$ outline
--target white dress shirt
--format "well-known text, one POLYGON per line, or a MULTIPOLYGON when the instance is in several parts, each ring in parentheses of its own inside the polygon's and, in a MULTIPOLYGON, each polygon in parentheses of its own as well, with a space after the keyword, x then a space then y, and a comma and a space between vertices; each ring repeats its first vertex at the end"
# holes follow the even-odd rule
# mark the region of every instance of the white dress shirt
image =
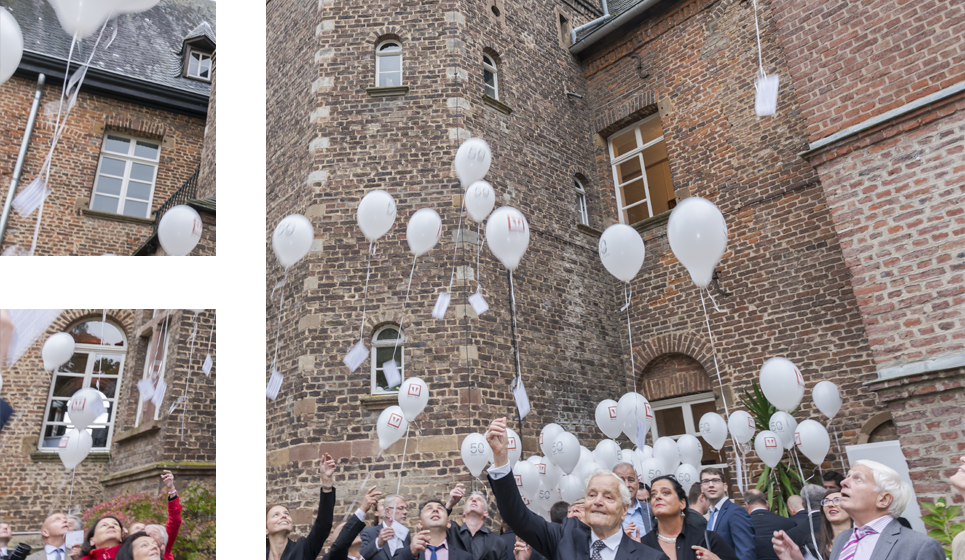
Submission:
POLYGON ((64 545, 60 547, 56 547, 52 545, 45 545, 44 548, 46 555, 47 560, 69 560, 69 553, 64 545), (58 557, 58 551, 60 552, 58 557))
POLYGON ((879 538, 881 533, 889 523, 891 523, 895 518, 889 514, 872 521, 864 526, 874 528, 875 532, 867 535, 858 541, 856 552, 853 560, 871 560, 873 551, 879 538))
POLYGON ((404 546, 404 539, 408 536, 409 530, 393 519, 391 521, 391 525, 385 525, 394 530, 394 536, 387 541, 391 554, 394 555, 396 551, 404 546))

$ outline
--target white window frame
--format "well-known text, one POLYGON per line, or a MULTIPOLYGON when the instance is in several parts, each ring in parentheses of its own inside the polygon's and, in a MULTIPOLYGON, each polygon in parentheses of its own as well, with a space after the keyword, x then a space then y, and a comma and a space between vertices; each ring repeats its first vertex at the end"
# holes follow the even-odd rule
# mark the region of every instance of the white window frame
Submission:
MULTIPOLYGON (((109 452, 112 443, 114 428, 118 413, 118 403, 121 392, 128 347, 128 341, 123 328, 113 321, 108 319, 107 323, 117 329, 123 338, 123 346, 88 344, 75 344, 74 354, 85 353, 89 355, 83 378, 83 387, 89 387, 93 376, 93 368, 99 354, 119 359, 120 363, 114 397, 105 399, 105 407, 112 406, 110 420, 106 423, 93 424, 86 429, 91 434, 94 428, 107 427, 108 431, 105 447, 92 447, 91 451, 100 452, 109 452)), ((70 397, 54 397, 53 393, 58 376, 69 377, 79 377, 79 374, 61 373, 59 366, 52 375, 42 423, 38 440, 38 451, 50 453, 58 453, 58 447, 44 447, 44 441, 48 426, 62 426, 73 427, 69 423, 48 421, 51 405, 54 400, 69 402, 70 397)), ((71 325, 65 332, 69 332, 74 326, 87 322, 100 322, 100 318, 90 317, 71 325)))
MULTIPOLYGON (((380 86, 382 73, 381 64, 382 57, 398 56, 399 60, 399 68, 398 72, 399 78, 399 86, 403 85, 403 48, 401 42, 394 40, 387 40, 380 43, 376 48, 376 72, 375 87, 398 87, 396 86, 380 86), (398 47, 399 51, 394 51, 382 52, 382 49, 390 44, 398 47)), ((396 74, 394 70, 386 74, 396 74)))
MULTIPOLYGON (((152 377, 151 367, 155 361, 154 356, 156 348, 153 347, 154 336, 148 338, 148 343, 147 352, 145 356, 144 369, 142 379, 147 379, 152 377)), ((161 364, 156 379, 164 379, 166 370, 166 360, 170 336, 170 331, 165 328, 163 346, 161 351, 160 360, 161 364)), ((143 402, 138 395, 138 401, 137 412, 135 418, 135 428, 140 427, 140 420, 143 410, 144 400, 143 402)), ((153 420, 160 420, 160 407, 155 407, 153 420)), ((157 328, 163 329, 160 321, 157 328)), ((154 310, 155 316, 158 310, 154 310)))
POLYGON ((188 78, 195 79, 200 81, 209 82, 211 81, 212 67, 211 61, 213 57, 212 53, 207 52, 192 48, 190 48, 187 56, 185 68, 185 76, 188 78), (191 59, 196 53, 198 56, 198 75, 192 74, 191 75, 190 68, 191 59), (208 69, 208 77, 204 77, 200 75, 201 67, 202 63, 206 60, 209 60, 208 69))
POLYGON ((577 194, 578 223, 586 225, 589 225, 588 212, 585 189, 582 183, 578 178, 574 178, 574 184, 577 194))
POLYGON ((643 151, 665 140, 661 126, 661 136, 643 145, 640 129, 644 124, 654 119, 659 119, 659 112, 616 132, 609 136, 607 140, 617 204, 620 223, 626 223, 625 212, 630 209, 645 203, 648 211, 649 217, 653 217, 653 213, 646 170, 646 163, 641 155, 643 151), (639 159, 646 198, 625 206, 622 195, 621 188, 639 179, 635 178, 622 184, 619 183, 618 166, 635 157, 639 159), (613 140, 630 130, 634 130, 637 148, 617 158, 614 155, 613 140))
POLYGON ((492 98, 497 100, 499 99, 498 84, 498 71, 496 62, 490 55, 483 53, 484 85, 484 94, 489 95, 486 90, 489 86, 485 82, 485 71, 489 71, 493 76, 493 93, 492 98))
POLYGON ((152 213, 153 199, 155 193, 162 145, 161 141, 154 140, 108 131, 104 135, 93 187, 91 193, 90 209, 94 210, 95 203, 94 198, 98 196, 108 198, 118 198, 118 204, 115 212, 107 212, 119 215, 125 215, 123 211, 127 196, 131 171, 134 163, 151 166, 154 170, 148 200, 131 198, 132 202, 147 202, 147 216, 136 216, 147 220, 152 213), (125 161, 125 168, 123 177, 118 177, 114 175, 103 174, 107 177, 121 179, 122 183, 119 195, 103 194, 97 190, 99 178, 102 176, 103 161, 105 157, 125 161), (137 141, 149 143, 157 145, 157 159, 154 160, 133 155, 137 141), (128 155, 106 150, 107 141, 109 137, 123 138, 130 141, 128 155))
POLYGON ((401 363, 398 364, 399 372, 403 382, 405 379, 405 345, 406 341, 404 333, 397 324, 386 324, 376 330, 371 337, 370 361, 371 365, 371 378, 370 395, 391 395, 398 394, 398 388, 394 390, 384 390, 377 386, 377 372, 381 370, 377 367, 377 348, 396 347, 396 340, 398 340, 398 351, 401 363), (397 339, 385 340, 378 340, 378 336, 383 332, 390 329, 399 332, 397 339))
MULTIPOLYGON (((715 402, 715 396, 713 392, 708 392, 667 399, 651 402, 651 409, 654 413, 654 422, 650 429, 654 443, 660 436, 656 420, 656 411, 675 408, 681 408, 683 413, 684 423, 686 433, 702 439, 698 426, 695 425, 691 405, 709 402, 715 402)), ((725 463, 708 465, 702 465, 698 471, 703 468, 714 467, 723 469, 729 466, 725 463)), ((670 436, 675 442, 683 434, 670 436)), ((707 445, 705 441, 701 445, 707 445)))

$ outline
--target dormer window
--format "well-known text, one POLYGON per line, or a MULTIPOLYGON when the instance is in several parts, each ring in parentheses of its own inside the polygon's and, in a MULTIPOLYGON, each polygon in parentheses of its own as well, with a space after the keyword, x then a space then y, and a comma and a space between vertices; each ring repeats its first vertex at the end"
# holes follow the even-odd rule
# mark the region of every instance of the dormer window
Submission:
POLYGON ((213 29, 208 23, 202 22, 183 39, 181 54, 182 58, 183 77, 204 82, 211 82, 212 78, 213 55, 216 48, 216 41, 213 29))
POLYGON ((192 49, 188 52, 188 63, 186 71, 186 77, 206 81, 210 81, 211 77, 211 54, 192 49))

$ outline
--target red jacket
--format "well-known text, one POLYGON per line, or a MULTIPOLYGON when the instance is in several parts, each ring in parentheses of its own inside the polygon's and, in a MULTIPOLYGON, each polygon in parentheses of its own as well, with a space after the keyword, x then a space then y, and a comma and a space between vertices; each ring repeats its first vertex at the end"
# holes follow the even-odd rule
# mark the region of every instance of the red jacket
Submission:
POLYGON ((178 495, 173 498, 168 500, 168 519, 166 525, 166 531, 168 536, 168 540, 162 556, 165 560, 174 560, 172 552, 175 540, 176 540, 182 522, 181 515, 181 506, 178 495))
POLYGON ((109 548, 93 549, 88 555, 81 558, 81 560, 114 560, 121 545, 117 545, 109 548))

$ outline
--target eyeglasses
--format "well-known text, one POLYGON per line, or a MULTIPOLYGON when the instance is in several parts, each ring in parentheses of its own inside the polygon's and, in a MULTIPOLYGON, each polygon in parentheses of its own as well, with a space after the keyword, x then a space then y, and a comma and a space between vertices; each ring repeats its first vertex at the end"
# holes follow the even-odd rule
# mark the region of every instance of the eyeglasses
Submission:
POLYGON ((701 485, 718 484, 722 482, 722 478, 710 478, 712 479, 707 479, 701 480, 701 485))
POLYGON ((832 504, 836 505, 840 504, 842 499, 839 497, 832 499, 824 499, 821 503, 822 507, 827 506, 832 504))

